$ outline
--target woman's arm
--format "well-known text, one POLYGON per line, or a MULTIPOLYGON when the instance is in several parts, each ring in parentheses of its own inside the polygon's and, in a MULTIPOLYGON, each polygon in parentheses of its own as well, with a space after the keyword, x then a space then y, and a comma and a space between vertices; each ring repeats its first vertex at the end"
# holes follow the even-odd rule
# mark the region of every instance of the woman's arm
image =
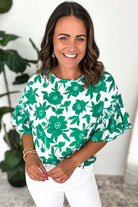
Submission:
POLYGON ((62 161, 54 168, 48 172, 48 175, 54 179, 57 183, 58 178, 60 178, 60 183, 64 183, 71 175, 75 169, 76 168, 82 163, 86 160, 90 158, 90 157, 94 155, 105 146, 107 142, 98 142, 88 141, 82 148, 75 153, 69 158, 62 161))
POLYGON ((70 158, 72 161, 72 163, 74 163, 76 167, 80 166, 81 164, 92 156, 94 155, 104 147, 107 143, 108 142, 98 142, 88 141, 83 147, 70 157, 70 158))
POLYGON ((23 141, 24 149, 29 148, 33 148, 34 150, 35 146, 34 148, 33 136, 30 134, 23 134, 23 141))
MULTIPOLYGON (((27 173, 31 179, 37 180, 38 181, 42 181, 47 180, 47 173, 40 159, 37 155, 37 154, 30 153, 25 157, 26 169, 27 173)), ((26 149, 25 153, 26 152, 30 150, 27 148, 30 148, 35 149, 33 140, 33 136, 29 134, 24 134, 23 137, 23 141, 24 149, 26 149)))

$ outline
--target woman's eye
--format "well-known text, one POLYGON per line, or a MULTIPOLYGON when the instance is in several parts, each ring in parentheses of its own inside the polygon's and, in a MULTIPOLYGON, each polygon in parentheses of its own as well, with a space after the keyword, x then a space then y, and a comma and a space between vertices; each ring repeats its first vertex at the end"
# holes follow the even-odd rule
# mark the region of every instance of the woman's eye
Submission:
POLYGON ((84 38, 77 38, 78 41, 84 41, 84 38))
POLYGON ((60 37, 61 40, 67 40, 67 37, 60 37))

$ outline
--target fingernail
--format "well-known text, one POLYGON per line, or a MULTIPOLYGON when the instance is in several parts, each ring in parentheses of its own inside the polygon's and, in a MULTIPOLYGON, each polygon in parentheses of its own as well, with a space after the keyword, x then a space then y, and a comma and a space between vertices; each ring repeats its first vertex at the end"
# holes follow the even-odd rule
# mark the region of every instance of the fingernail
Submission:
POLYGON ((44 182, 46 180, 41 180, 44 182))

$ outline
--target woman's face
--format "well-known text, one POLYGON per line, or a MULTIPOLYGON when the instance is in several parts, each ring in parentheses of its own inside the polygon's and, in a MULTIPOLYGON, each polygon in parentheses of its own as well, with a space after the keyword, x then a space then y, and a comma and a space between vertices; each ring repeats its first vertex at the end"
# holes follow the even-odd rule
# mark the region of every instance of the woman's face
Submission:
POLYGON ((70 68, 77 69, 81 60, 82 60, 85 55, 86 50, 87 36, 86 28, 82 20, 73 16, 67 16, 59 19, 56 24, 54 33, 53 38, 53 43, 54 51, 55 55, 58 60, 58 66, 63 68, 70 68))

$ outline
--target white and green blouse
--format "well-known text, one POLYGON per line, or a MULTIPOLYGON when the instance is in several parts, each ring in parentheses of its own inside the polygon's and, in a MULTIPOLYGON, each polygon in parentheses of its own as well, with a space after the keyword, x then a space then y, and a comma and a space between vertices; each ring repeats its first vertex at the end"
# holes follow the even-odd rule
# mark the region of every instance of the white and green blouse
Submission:
MULTIPOLYGON (((13 125, 17 126, 18 131, 24 134, 32 134, 36 150, 38 155, 44 164, 57 164, 62 160, 72 155, 77 150, 78 150, 89 140, 96 142, 106 142, 114 139, 119 135, 123 133, 125 129, 129 129, 131 126, 128 113, 125 110, 121 96, 113 78, 107 71, 97 85, 88 87, 88 89, 83 89, 85 79, 84 75, 76 79, 60 79, 51 72, 49 80, 44 76, 37 74, 30 78, 26 86, 23 94, 14 112, 12 122, 13 125)), ((96 161, 95 155, 83 163, 85 167, 96 161)))

